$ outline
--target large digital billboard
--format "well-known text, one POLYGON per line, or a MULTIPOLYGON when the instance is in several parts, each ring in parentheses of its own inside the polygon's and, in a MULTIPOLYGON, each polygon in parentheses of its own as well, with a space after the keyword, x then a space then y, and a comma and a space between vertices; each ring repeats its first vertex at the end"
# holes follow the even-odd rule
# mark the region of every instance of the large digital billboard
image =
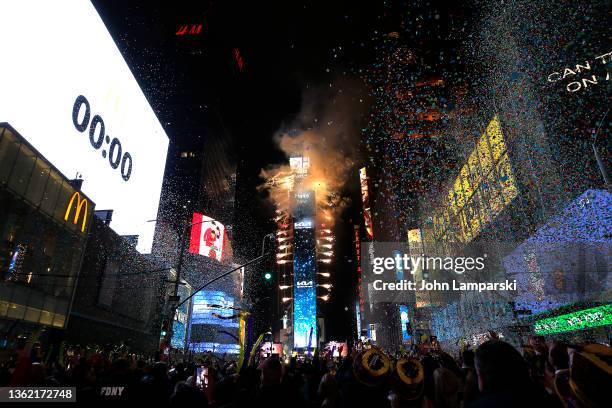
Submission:
POLYGON ((222 263, 225 253, 226 235, 225 226, 219 222, 211 218, 199 213, 194 213, 192 220, 192 228, 189 248, 189 252, 212 258, 222 263))
POLYGON ((202 324, 219 325, 225 327, 239 327, 238 319, 229 319, 238 313, 234 308, 234 298, 223 291, 207 290, 202 290, 194 295, 192 301, 193 303, 190 324, 202 324))
POLYGON ((310 345, 313 349, 316 345, 317 328, 316 311, 316 280, 315 237, 313 229, 300 229, 294 231, 294 348, 299 349, 306 348, 310 345))
POLYGON ((519 290, 515 300, 517 309, 528 310, 534 315, 563 305, 598 297, 603 293, 612 289, 612 274, 610 266, 611 229, 609 221, 612 207, 612 194, 604 190, 589 189, 576 198, 502 260, 508 279, 515 279, 519 290))
POLYGON ((399 305, 402 338, 402 342, 409 342, 411 338, 410 318, 409 314, 409 310, 407 305, 399 305))
POLYGON ((97 209, 114 209, 111 227, 120 235, 139 235, 138 250, 149 253, 155 224, 146 221, 156 219, 168 144, 168 139, 155 114, 93 5, 85 0, 66 0, 59 2, 39 0, 9 0, 0 2, 2 50, 4 58, 0 78, 0 122, 8 122, 68 178, 83 177, 82 191, 97 203, 97 209))
POLYGON ((310 167, 310 162, 309 157, 292 157, 288 160, 290 160, 290 168, 297 176, 301 177, 306 176, 310 167))
POLYGON ((299 349, 313 348, 317 347, 316 274, 316 246, 315 231, 312 224, 305 221, 313 218, 315 214, 315 192, 310 190, 303 190, 295 193, 294 224, 294 257, 293 261, 294 269, 294 348, 299 349))
POLYGON ((511 166, 504 137, 498 117, 494 116, 480 138, 460 171, 447 195, 445 204, 433 217, 435 236, 438 241, 457 242, 469 242, 473 239, 509 204, 518 196, 518 189, 511 166))
POLYGON ((192 306, 191 315, 189 323, 189 349, 194 352, 205 352, 210 351, 220 353, 239 353, 238 339, 239 311, 234 308, 234 297, 222 291, 214 290, 203 290, 196 293, 192 299, 192 306))
MULTIPOLYGON (((187 331, 188 319, 189 315, 190 301, 188 301, 179 306, 176 311, 173 322, 171 344, 173 348, 182 349, 185 347, 185 343, 187 331)), ((185 285, 180 285, 178 293, 181 299, 187 298, 191 293, 191 288, 185 285)))

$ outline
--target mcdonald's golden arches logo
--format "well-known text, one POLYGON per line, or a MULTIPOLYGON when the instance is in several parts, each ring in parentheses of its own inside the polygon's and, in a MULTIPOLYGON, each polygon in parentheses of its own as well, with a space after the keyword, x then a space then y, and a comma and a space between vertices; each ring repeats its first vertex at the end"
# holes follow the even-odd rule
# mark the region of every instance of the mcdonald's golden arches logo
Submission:
POLYGON ((88 214, 88 202, 87 198, 81 198, 81 194, 77 191, 73 193, 65 212, 64 220, 68 221, 73 204, 76 197, 76 209, 73 220, 73 224, 77 225, 79 216, 83 207, 85 207, 84 213, 81 226, 81 231, 84 232, 86 226, 88 214))

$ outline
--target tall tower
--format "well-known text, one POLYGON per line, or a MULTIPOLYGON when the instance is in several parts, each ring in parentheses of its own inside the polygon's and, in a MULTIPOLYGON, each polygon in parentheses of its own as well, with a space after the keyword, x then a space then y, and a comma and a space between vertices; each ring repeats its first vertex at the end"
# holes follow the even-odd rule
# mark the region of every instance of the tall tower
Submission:
POLYGON ((281 173, 268 181, 269 185, 278 187, 275 199, 276 203, 277 241, 278 302, 275 314, 283 323, 279 338, 289 349, 302 353, 313 352, 323 340, 324 326, 319 302, 326 302, 330 296, 331 285, 326 281, 330 276, 327 266, 332 260, 334 240, 330 226, 331 215, 323 196, 317 196, 318 181, 309 176, 310 161, 308 157, 290 157, 290 173, 281 173))

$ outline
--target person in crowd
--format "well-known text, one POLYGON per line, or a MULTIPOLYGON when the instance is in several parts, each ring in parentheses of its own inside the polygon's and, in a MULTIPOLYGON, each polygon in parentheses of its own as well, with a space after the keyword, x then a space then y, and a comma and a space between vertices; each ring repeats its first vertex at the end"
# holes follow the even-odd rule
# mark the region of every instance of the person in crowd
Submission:
POLYGON ((482 395, 467 406, 474 408, 489 407, 515 407, 526 406, 551 407, 558 406, 558 401, 550 397, 541 386, 533 382, 530 377, 526 362, 515 348, 506 342, 498 340, 490 340, 480 345, 476 352, 475 361, 479 389, 482 395))
POLYGON ((138 400, 143 401, 144 404, 150 403, 151 405, 164 404, 168 404, 172 389, 170 380, 168 376, 168 368, 166 363, 157 361, 153 366, 150 372, 144 376, 136 386, 135 394, 136 394, 138 400))
MULTIPOLYGON (((474 407, 557 407, 570 401, 587 400, 594 394, 590 384, 605 383, 600 374, 589 377, 594 371, 577 370, 571 378, 572 352, 590 355, 594 346, 603 362, 612 354, 605 345, 567 345, 557 342, 549 343, 544 350, 542 338, 532 338, 522 355, 511 345, 496 338, 481 344, 475 352, 468 348, 456 360, 441 347, 405 350, 390 358, 390 372, 382 380, 375 378, 365 366, 363 354, 371 345, 364 345, 362 350, 355 349, 344 358, 331 355, 291 357, 285 365, 276 355, 264 358, 258 355, 239 369, 236 361, 208 353, 199 358, 188 357, 183 361, 162 362, 130 353, 126 347, 117 350, 108 346, 64 347, 55 359, 44 353, 44 343, 23 339, 14 353, 0 363, 0 386, 68 386, 77 388, 77 400, 82 404, 125 402, 141 405, 168 406, 188 406, 229 408, 251 406, 304 408, 327 407, 435 408, 474 407), (410 378, 420 378, 416 384, 401 379, 393 364, 400 359, 416 359, 422 367, 420 377, 413 370, 410 378), (196 386, 197 367, 206 367, 208 371, 208 386, 196 386), (581 388, 573 395, 572 381, 579 381, 581 388), (544 362, 544 376, 539 375, 542 358, 544 362)), ((379 353, 390 355, 380 348, 379 353)))
POLYGON ((209 406, 208 400, 203 392, 185 381, 178 381, 174 387, 174 390, 170 397, 169 406, 174 408, 185 407, 192 407, 205 408, 209 406))
POLYGON ((467 403, 476 399, 479 393, 476 372, 474 363, 475 355, 474 350, 468 348, 461 353, 461 388, 462 400, 467 403))
POLYGON ((280 361, 277 357, 273 356, 263 360, 259 365, 260 375, 260 386, 256 398, 256 406, 269 407, 271 408, 278 407, 292 406, 291 395, 283 385, 282 382, 283 369, 280 361))
POLYGON ((335 378, 331 372, 327 372, 322 376, 321 381, 319 385, 318 394, 322 400, 321 405, 322 408, 335 408, 340 406, 339 395, 339 389, 338 384, 335 378))
POLYGON ((435 391, 434 404, 436 408, 458 408, 460 403, 458 394, 459 388, 459 379, 449 368, 440 367, 435 370, 433 374, 435 391))

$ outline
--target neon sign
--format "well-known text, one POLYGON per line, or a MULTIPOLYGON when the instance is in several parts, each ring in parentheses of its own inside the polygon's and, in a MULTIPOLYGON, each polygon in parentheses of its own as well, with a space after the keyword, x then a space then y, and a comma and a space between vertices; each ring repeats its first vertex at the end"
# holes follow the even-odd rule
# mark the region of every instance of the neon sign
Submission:
POLYGON ((73 220, 73 224, 77 224, 79 216, 84 205, 85 211, 82 222, 81 227, 81 231, 85 232, 86 225, 88 216, 88 202, 87 198, 81 198, 80 192, 76 191, 72 195, 65 212, 64 219, 67 222, 76 197, 77 203, 75 213, 73 220))
POLYGON ((175 34, 176 36, 191 35, 195 35, 200 34, 203 24, 181 24, 175 34))
POLYGON ((243 72, 244 70, 244 60, 240 52, 239 48, 234 48, 233 52, 236 63, 238 68, 240 72, 243 72))
POLYGON ((534 328, 536 334, 546 334, 559 333, 597 327, 608 325, 612 324, 612 303, 567 314, 535 321, 534 328))

